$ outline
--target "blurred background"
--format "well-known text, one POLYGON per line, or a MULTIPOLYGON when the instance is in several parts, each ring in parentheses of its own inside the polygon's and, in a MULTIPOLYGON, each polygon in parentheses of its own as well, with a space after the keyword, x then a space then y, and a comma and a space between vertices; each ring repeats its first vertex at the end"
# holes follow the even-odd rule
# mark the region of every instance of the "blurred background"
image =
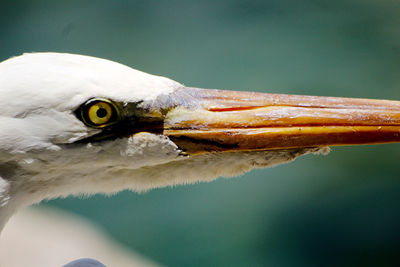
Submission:
MULTIPOLYGON (((194 87, 246 90, 280 93, 392 99, 400 100, 400 2, 393 0, 262 0, 245 1, 239 0, 164 1, 148 0, 127 1, 86 0, 74 1, 29 0, 7 1, 0 2, 0 60, 28 52, 50 51, 85 54, 114 60, 149 73, 165 76, 194 87)), ((174 266, 395 266, 398 261, 400 245, 400 186, 399 163, 400 145, 376 145, 378 146, 336 147, 328 156, 307 156, 287 165, 251 172, 238 178, 218 180, 214 182, 154 190, 144 194, 126 192, 110 197, 97 195, 88 199, 70 198, 49 201, 40 205, 60 207, 91 220, 121 244, 163 265, 174 266)))

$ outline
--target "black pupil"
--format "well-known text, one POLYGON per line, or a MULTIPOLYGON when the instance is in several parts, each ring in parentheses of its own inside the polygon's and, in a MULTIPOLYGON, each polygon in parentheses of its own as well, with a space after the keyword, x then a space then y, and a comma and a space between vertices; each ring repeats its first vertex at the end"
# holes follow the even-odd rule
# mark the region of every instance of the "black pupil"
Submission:
POLYGON ((96 114, 99 118, 103 118, 107 116, 107 110, 103 108, 99 108, 96 112, 96 114))

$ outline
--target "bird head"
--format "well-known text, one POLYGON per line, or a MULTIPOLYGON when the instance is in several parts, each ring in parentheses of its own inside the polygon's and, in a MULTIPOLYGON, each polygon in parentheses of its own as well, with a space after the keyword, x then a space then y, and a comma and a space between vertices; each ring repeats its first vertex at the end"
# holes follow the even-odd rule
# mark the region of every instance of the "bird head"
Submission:
POLYGON ((257 167, 264 167, 290 161, 301 155, 312 153, 326 152, 326 146, 357 144, 400 142, 400 102, 394 101, 287 95, 202 89, 188 87, 167 78, 147 74, 108 60, 78 55, 54 53, 31 53, 0 62, 0 205, 14 210, 21 206, 51 198, 73 194, 112 193, 124 189, 140 191, 163 186, 208 181, 220 176, 233 176, 257 167))

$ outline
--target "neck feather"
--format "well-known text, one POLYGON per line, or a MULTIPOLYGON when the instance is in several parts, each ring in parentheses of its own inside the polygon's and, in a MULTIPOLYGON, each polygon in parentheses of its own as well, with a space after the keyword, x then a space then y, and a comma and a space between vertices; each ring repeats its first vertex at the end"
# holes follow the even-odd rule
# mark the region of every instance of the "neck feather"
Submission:
POLYGON ((110 165, 94 168, 88 163, 84 169, 82 164, 76 166, 72 164, 37 166, 30 164, 22 163, 18 165, 12 163, 0 165, 0 231, 9 218, 20 208, 39 202, 44 199, 49 199, 74 195, 89 195, 97 193, 111 194, 126 189, 139 192, 161 187, 196 183, 200 181, 211 181, 221 176, 228 177, 236 176, 255 168, 264 168, 292 161, 302 155, 313 153, 327 153, 328 148, 306 148, 302 149, 227 153, 215 153, 199 155, 152 166, 148 166, 137 168, 131 168, 127 165, 122 166, 110 165), (31 167, 24 167, 24 164, 31 167))

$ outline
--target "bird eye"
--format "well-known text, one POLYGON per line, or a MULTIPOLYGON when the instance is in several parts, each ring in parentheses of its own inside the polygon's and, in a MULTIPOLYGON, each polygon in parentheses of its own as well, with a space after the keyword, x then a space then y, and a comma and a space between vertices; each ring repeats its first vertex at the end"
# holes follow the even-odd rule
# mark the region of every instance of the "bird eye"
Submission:
POLYGON ((92 99, 83 104, 81 108, 81 117, 84 122, 89 126, 101 128, 117 122, 120 116, 118 110, 117 106, 112 102, 106 99, 102 99, 96 98, 97 99, 92 99))

